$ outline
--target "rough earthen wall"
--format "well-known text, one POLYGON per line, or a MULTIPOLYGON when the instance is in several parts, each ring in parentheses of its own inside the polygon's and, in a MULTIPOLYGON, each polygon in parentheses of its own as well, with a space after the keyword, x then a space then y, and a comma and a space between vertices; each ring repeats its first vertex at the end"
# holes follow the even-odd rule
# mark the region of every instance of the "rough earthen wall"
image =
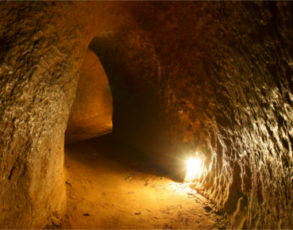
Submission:
POLYGON ((79 76, 78 73, 89 43, 93 36, 105 27, 110 30, 118 24, 115 19, 116 13, 115 9, 111 12, 108 8, 114 9, 106 4, 102 6, 98 3, 93 6, 75 5, 68 2, 17 2, 13 3, 1 2, 0 7, 1 20, 0 29, 0 105, 0 176, 0 224, 1 228, 9 227, 20 228, 35 227, 39 228, 53 223, 63 215, 66 200, 63 174, 64 142, 64 135, 70 110, 74 99, 79 76), (108 11, 107 17, 103 14, 108 11), (115 26, 111 20, 115 21, 115 26))
POLYGON ((147 152, 169 169, 175 159, 184 157, 184 152, 197 150, 205 156, 207 164, 211 164, 211 171, 202 183, 207 195, 229 216, 232 227, 261 228, 293 227, 292 178, 292 119, 293 115, 292 48, 292 4, 284 2, 278 3, 207 3, 203 2, 131 3, 122 4, 90 3, 1 3, 0 56, 0 97, 1 103, 0 118, 1 184, 0 199, 1 208, 0 227, 42 226, 45 222, 49 224, 52 217, 61 215, 65 202, 63 174, 63 138, 78 79, 78 72, 89 44, 101 60, 112 87, 114 106, 114 133, 147 152))
POLYGON ((166 115, 169 125, 170 143, 199 151, 206 157, 206 161, 212 163, 210 172, 203 185, 207 189, 206 193, 229 216, 232 227, 257 228, 292 228, 293 191, 292 186, 292 131, 292 98, 293 83, 292 72, 292 3, 257 3, 249 2, 247 3, 179 3, 173 3, 167 6, 163 4, 154 4, 144 12, 134 11, 136 20, 152 39, 160 61, 161 69, 167 82, 165 90, 168 103, 166 115))
MULTIPOLYGON (((59 28, 52 20, 54 16, 45 5, 17 3, 13 6, 6 3, 1 3, 1 27, 0 31, 1 43, 1 83, 1 109, 0 113, 1 135, 0 145, 1 149, 1 177, 0 181, 1 213, 0 219, 1 227, 21 227, 40 226, 49 222, 48 218, 61 212, 64 207, 65 195, 63 176, 63 146, 64 132, 71 102, 73 98, 72 88, 67 88, 68 82, 74 87, 77 69, 75 57, 71 53, 72 46, 75 42, 74 35, 74 28, 61 29, 58 34, 54 31, 59 28), (62 35, 63 41, 59 42, 62 35)), ((57 15, 61 13, 57 11, 57 15)))

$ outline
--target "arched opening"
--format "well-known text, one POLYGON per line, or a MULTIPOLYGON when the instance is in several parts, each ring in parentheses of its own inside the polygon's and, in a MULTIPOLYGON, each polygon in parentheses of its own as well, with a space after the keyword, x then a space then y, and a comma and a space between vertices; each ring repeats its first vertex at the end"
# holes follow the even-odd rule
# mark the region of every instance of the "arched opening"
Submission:
MULTIPOLYGON (((164 168, 166 164, 170 169, 176 162, 167 148, 168 138, 164 139, 164 125, 162 96, 160 91, 159 66, 153 51, 137 34, 130 34, 122 32, 109 38, 104 36, 94 38, 91 42, 81 71, 77 94, 70 117, 66 134, 65 162, 67 193, 67 218, 68 226, 75 228, 163 228, 169 227, 183 228, 204 226, 193 217, 195 190, 191 190, 188 183, 177 182, 169 178, 176 178, 176 171, 169 170, 169 175, 164 168), (141 82, 139 76, 143 74, 150 77, 150 81, 141 82), (189 220, 182 221, 182 215, 189 220), (138 60, 141 55, 143 60, 138 60), (169 225, 166 225, 166 218, 169 225)), ((206 226, 212 226, 207 216, 205 222, 206 226)), ((198 200, 198 208, 202 207, 203 200, 198 200)))
POLYGON ((112 130, 112 112, 113 108, 112 101, 112 97, 109 82, 102 65, 96 55, 92 50, 88 49, 85 56, 83 64, 80 70, 80 78, 77 89, 74 103, 71 110, 66 132, 66 143, 84 140, 110 133, 112 130))
MULTIPOLYGON (((178 174, 178 170, 174 170, 174 165, 178 163, 170 150, 173 143, 169 140, 165 121, 166 121, 165 115, 166 105, 163 89, 164 85, 160 81, 160 67, 153 47, 146 38, 137 32, 132 32, 125 28, 115 34, 102 34, 92 39, 88 47, 89 51, 85 58, 85 62, 81 70, 80 82, 77 90, 77 94, 69 120, 66 135, 66 142, 69 143, 73 141, 89 139, 106 134, 109 134, 98 139, 113 146, 119 146, 128 150, 123 153, 123 158, 118 161, 127 161, 132 159, 151 167, 160 174, 181 180, 183 176, 178 174), (96 68, 91 63, 96 62, 96 68), (112 96, 112 100, 110 99, 110 92, 112 96), (103 81, 100 83, 100 77, 103 81)), ((120 156, 114 156, 115 159, 120 156)))
POLYGON ((138 42, 142 39, 140 35, 134 34, 130 35, 124 31, 120 31, 117 35, 103 35, 93 38, 89 45, 83 64, 80 70, 80 78, 76 93, 76 97, 72 107, 67 127, 65 140, 66 146, 75 145, 83 141, 88 140, 96 145, 96 148, 102 148, 105 152, 105 145, 113 149, 107 151, 106 155, 119 162, 127 165, 132 164, 143 164, 144 166, 137 167, 140 171, 145 166, 151 165, 154 170, 159 174, 164 174, 161 166, 157 164, 158 154, 152 150, 158 145, 161 130, 163 130, 160 115, 161 106, 157 88, 153 87, 156 82, 140 82, 139 76, 143 74, 155 78, 158 73, 158 68, 156 60, 153 56, 153 51, 146 45, 141 46, 138 42), (144 57, 149 57, 143 62, 134 62, 138 54, 144 57), (130 36, 135 36, 135 40, 129 40, 130 36), (121 39, 119 44, 117 38, 121 39))

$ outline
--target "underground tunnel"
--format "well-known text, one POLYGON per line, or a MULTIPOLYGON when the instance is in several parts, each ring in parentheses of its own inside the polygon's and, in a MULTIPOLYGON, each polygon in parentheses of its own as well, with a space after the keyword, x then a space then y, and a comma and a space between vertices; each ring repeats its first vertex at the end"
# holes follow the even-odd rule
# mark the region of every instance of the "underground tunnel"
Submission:
POLYGON ((52 2, 0 2, 0 59, 0 228, 85 229, 258 229, 293 229, 293 224, 293 70, 293 6, 291 2, 112 2, 52 2))

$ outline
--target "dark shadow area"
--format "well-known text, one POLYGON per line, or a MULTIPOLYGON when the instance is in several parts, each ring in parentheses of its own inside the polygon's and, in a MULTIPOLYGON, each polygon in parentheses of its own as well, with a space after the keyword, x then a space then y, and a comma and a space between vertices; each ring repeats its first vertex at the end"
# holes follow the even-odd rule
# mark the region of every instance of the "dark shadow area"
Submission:
MULTIPOLYGON (((166 118, 164 114, 165 109, 161 94, 163 85, 159 81, 159 69, 157 59, 151 47, 148 47, 148 43, 142 36, 135 34, 130 34, 126 31, 121 32, 114 36, 106 37, 95 37, 90 43, 88 48, 96 54, 102 65, 109 81, 110 89, 112 94, 113 112, 112 116, 113 124, 113 129, 111 134, 88 140, 83 142, 82 145, 87 144, 99 150, 102 155, 128 168, 132 168, 139 171, 152 173, 168 177, 177 181, 182 181, 184 177, 182 162, 174 157, 174 147, 174 143, 170 143, 166 130, 165 122, 166 118)), ((73 143, 70 147, 74 146, 78 147, 82 143, 73 143)))
POLYGON ((162 112, 164 109, 161 102, 159 92, 161 86, 158 82, 158 68, 155 57, 154 58, 151 48, 139 47, 140 43, 145 43, 138 38, 134 44, 130 44, 127 31, 110 38, 97 37, 92 40, 89 47, 99 58, 103 66, 108 77, 113 99, 113 136, 123 142, 141 149, 153 156, 157 155, 155 146, 162 144, 161 138, 164 127, 162 123, 162 112), (144 80, 147 75, 148 81, 144 80))
MULTIPOLYGON (((160 176, 170 177, 171 179, 175 179, 170 176, 165 170, 151 158, 146 154, 137 149, 118 140, 113 137, 113 134, 108 134, 106 135, 90 139, 83 141, 71 143, 65 146, 65 153, 67 149, 72 149, 79 152, 82 157, 72 154, 71 157, 75 157, 79 160, 86 159, 88 158, 87 154, 87 148, 95 149, 98 155, 97 157, 100 157, 122 166, 128 169, 131 169, 140 172, 148 173, 160 176)), ((95 164, 99 164, 98 160, 95 164)), ((84 164, 88 163, 85 160, 84 164)))
POLYGON ((157 64, 151 56, 153 54, 147 52, 136 47, 132 47, 133 50, 125 50, 118 45, 116 39, 102 38, 94 38, 89 47, 99 58, 104 68, 109 80, 113 97, 113 105, 114 109, 113 114, 113 131, 114 135, 119 132, 127 132, 127 136, 132 136, 134 139, 137 133, 143 132, 145 133, 153 131, 153 126, 160 118, 160 110, 163 109, 159 99, 158 90, 155 86, 159 87, 153 79, 157 79, 157 64), (149 81, 142 81, 144 75, 148 75, 150 79, 149 81), (143 56, 144 60, 140 60, 134 59, 139 56, 143 56), (153 123, 150 128, 146 125, 153 123), (135 54, 128 54, 134 52, 135 49, 135 54))
POLYGON ((126 29, 116 34, 109 37, 95 37, 91 42, 89 47, 99 58, 103 66, 108 77, 113 99, 113 137, 120 145, 136 150, 124 153, 126 158, 134 158, 145 159, 160 168, 170 177, 174 178, 179 181, 183 181, 184 175, 182 172, 182 163, 177 158, 179 149, 177 144, 170 140, 169 133, 170 126, 166 124, 167 118, 165 113, 167 104, 165 97, 164 89, 166 83, 161 82, 159 63, 153 47, 149 43, 141 34, 132 34, 126 29))

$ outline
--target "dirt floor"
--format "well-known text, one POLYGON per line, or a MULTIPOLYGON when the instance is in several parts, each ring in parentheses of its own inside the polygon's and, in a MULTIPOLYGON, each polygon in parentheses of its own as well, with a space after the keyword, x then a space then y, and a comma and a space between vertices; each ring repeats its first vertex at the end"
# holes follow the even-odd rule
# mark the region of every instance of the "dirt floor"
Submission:
POLYGON ((134 157, 128 159, 125 148, 122 150, 112 143, 93 139, 86 141, 72 144, 66 147, 65 165, 66 171, 66 182, 68 195, 66 220, 62 227, 68 228, 89 229, 97 228, 108 229, 138 229, 142 228, 151 229, 173 228, 198 229, 214 229, 223 228, 223 217, 214 211, 213 205, 206 199, 195 191, 189 188, 189 184, 175 182, 150 169, 134 157))

